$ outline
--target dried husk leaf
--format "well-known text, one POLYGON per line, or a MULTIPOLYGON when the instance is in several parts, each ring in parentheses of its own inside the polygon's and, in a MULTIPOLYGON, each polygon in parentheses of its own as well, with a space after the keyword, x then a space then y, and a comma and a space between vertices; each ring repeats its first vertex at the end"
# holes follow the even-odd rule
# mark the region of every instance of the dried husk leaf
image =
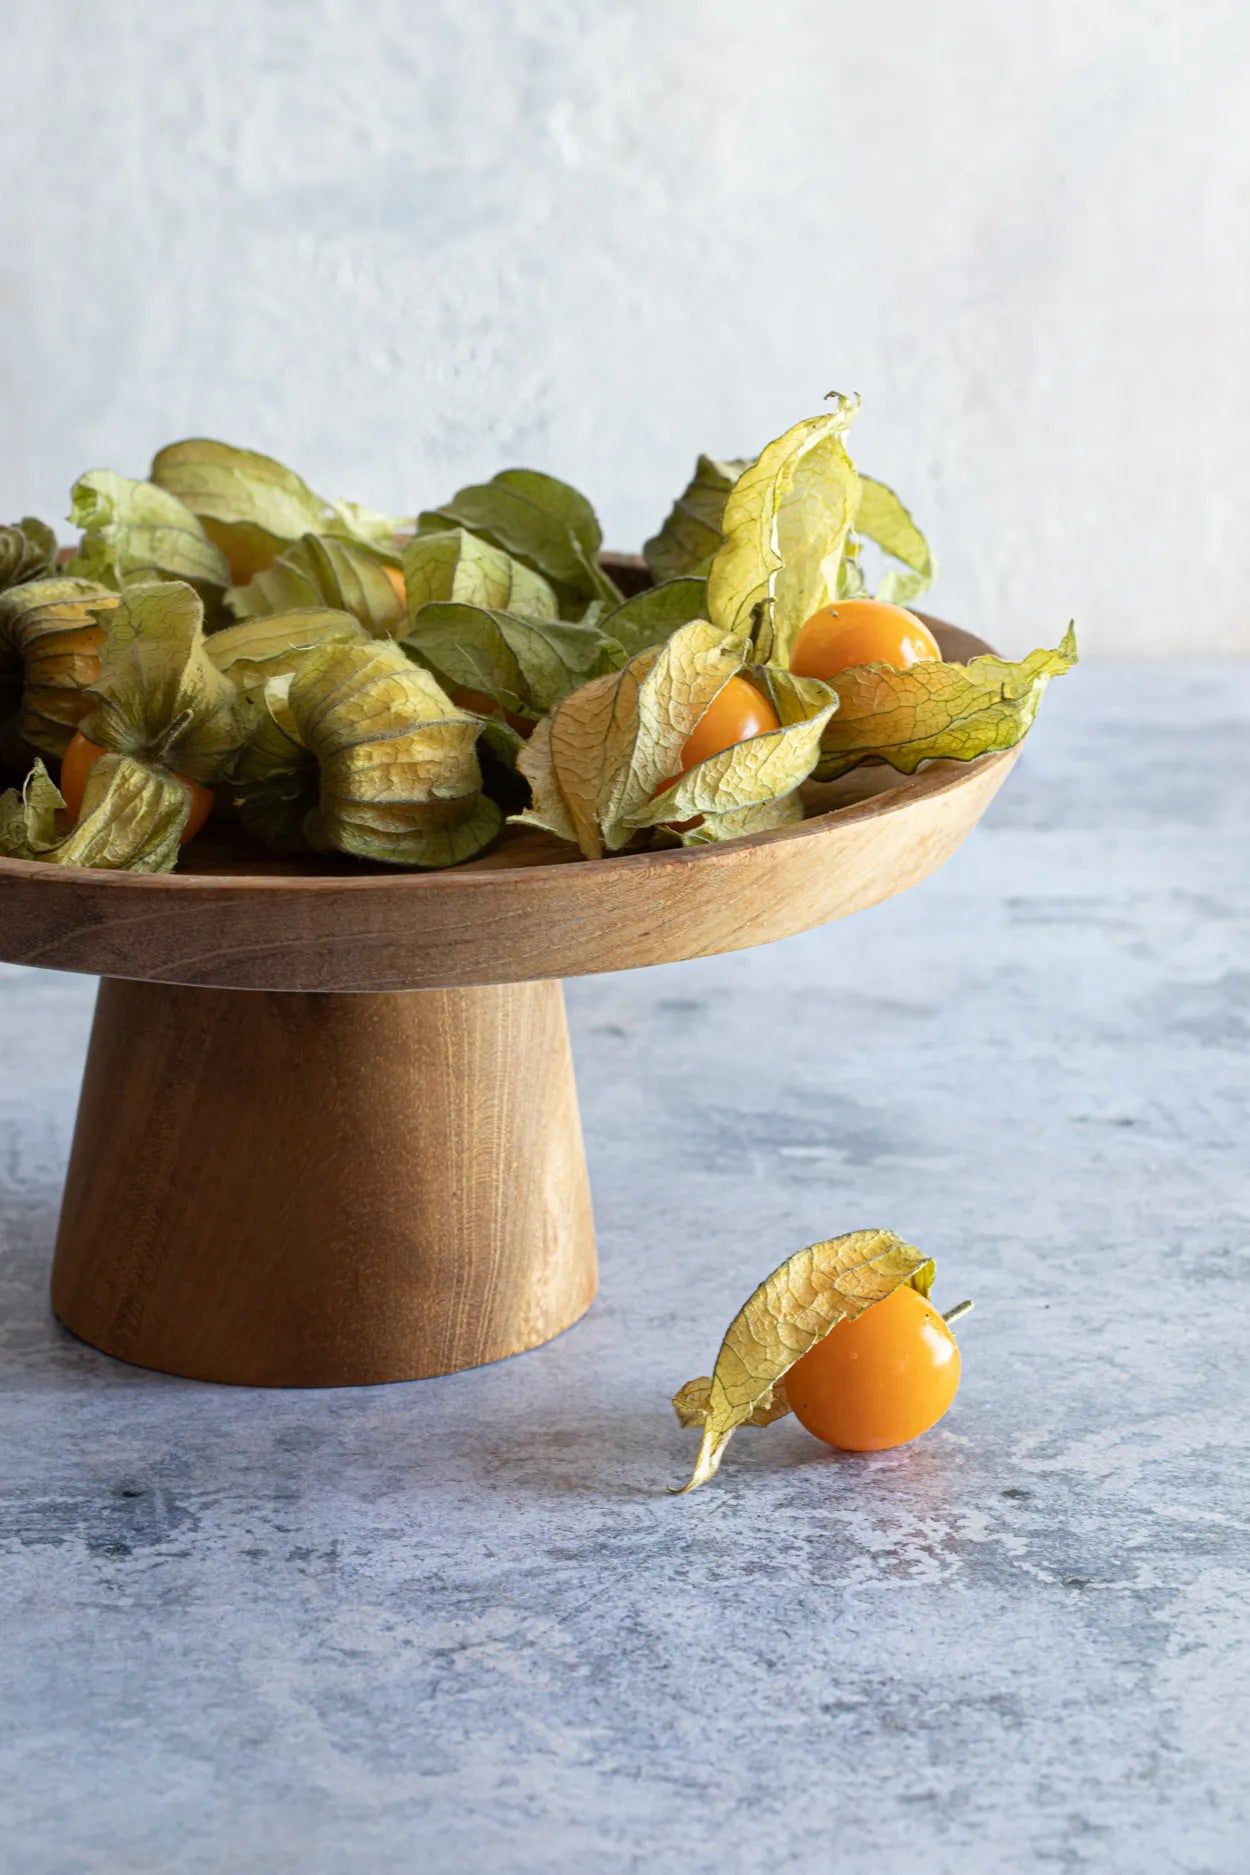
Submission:
POLYGON ((366 642, 370 635, 357 617, 349 612, 318 605, 250 618, 209 635, 204 642, 209 661, 240 690, 247 691, 276 677, 293 674, 310 651, 328 642, 366 642))
POLYGON ((621 670, 595 678, 567 696, 537 728, 517 763, 532 790, 532 808, 516 818, 575 841, 588 859, 621 849, 647 823, 652 798, 681 765, 681 753, 697 721, 730 677, 743 667, 745 644, 702 619, 680 628, 666 643, 637 653, 621 670))
POLYGON ((836 596, 845 547, 859 501, 859 478, 846 448, 845 434, 858 408, 858 399, 835 396, 829 411, 799 423, 767 447, 730 490, 723 517, 724 540, 707 575, 709 617, 723 629, 744 634, 765 626, 770 642, 769 661, 785 667, 794 638, 809 617, 836 596))
POLYGON ((688 1492, 709 1480, 718 1468, 730 1437, 739 1426, 749 1423, 766 1424, 789 1409, 776 1391, 793 1365, 842 1321, 854 1319, 906 1283, 927 1296, 934 1276, 934 1263, 889 1230, 864 1230, 812 1244, 784 1261, 754 1292, 727 1329, 710 1378, 687 1382, 673 1400, 682 1425, 701 1424, 702 1440, 694 1471, 683 1491, 688 1492))
MULTIPOLYGON (((874 542, 885 554, 901 563, 901 568, 889 569, 879 585, 876 597, 887 602, 905 605, 920 596, 932 582, 936 570, 927 540, 896 492, 885 483, 861 474, 860 498, 854 521, 855 533, 874 542)), ((837 597, 854 596, 844 590, 837 597)))
POLYGON ((689 575, 705 577, 724 538, 722 528, 726 500, 734 484, 749 465, 746 460, 720 460, 700 454, 691 481, 674 504, 657 534, 644 544, 643 555, 654 580, 663 582, 689 575))
POLYGON ((402 559, 410 620, 425 606, 438 603, 454 603, 513 613, 529 619, 556 618, 559 610, 555 590, 543 575, 501 548, 458 527, 417 535, 404 547, 402 559))
POLYGON ((622 595, 597 561, 603 538, 592 506, 578 491, 554 477, 530 470, 514 469, 500 472, 489 483, 465 487, 436 509, 420 514, 417 527, 422 534, 458 526, 511 554, 539 573, 556 589, 564 612, 598 598, 618 605, 622 595))
POLYGON ((170 772, 123 755, 107 754, 96 763, 89 776, 77 825, 64 835, 57 833, 57 819, 65 803, 38 760, 19 794, 15 789, 0 797, 0 853, 56 865, 154 873, 172 871, 178 855, 181 834, 189 815, 189 793, 170 772))
POLYGON ((97 583, 67 575, 16 585, 0 595, 0 683, 9 693, 7 702, 0 700, 0 735, 6 743, 17 740, 44 755, 59 759, 93 702, 87 688, 98 676, 104 635, 102 619, 118 603, 117 595, 97 583))
POLYGON ((230 587, 226 602, 239 620, 317 608, 349 613, 374 637, 395 636, 401 631, 406 617, 405 601, 388 572, 388 567, 398 572, 401 560, 393 544, 385 549, 309 532, 245 584, 230 587))
POLYGON ((175 578, 218 589, 228 584, 229 568, 223 552, 210 541, 197 517, 175 495, 151 482, 129 479, 109 469, 89 470, 73 485, 70 519, 84 534, 67 571, 116 589, 161 577, 175 578))
POLYGON ((987 654, 968 663, 924 662, 903 671, 878 663, 856 667, 831 679, 840 707, 825 731, 817 777, 823 780, 842 775, 866 759, 878 759, 909 775, 930 758, 967 761, 990 752, 1013 747, 1029 731, 1049 679, 1066 673, 1077 661, 1076 635, 1070 625, 1057 649, 1038 649, 1016 664, 987 654))
POLYGON ((676 824, 683 843, 697 845, 768 830, 803 819, 803 808, 797 790, 814 770, 820 755, 822 733, 839 705, 836 693, 818 680, 796 677, 787 672, 774 672, 769 685, 782 727, 734 745, 687 770, 672 786, 648 805, 643 825, 676 824), (699 818, 695 828, 683 825, 693 817, 699 818))
POLYGON ((43 577, 51 571, 56 559, 57 543, 53 530, 35 517, 27 516, 20 521, 0 527, 0 591, 43 577))
POLYGON ((332 643, 309 654, 292 677, 267 684, 262 695, 268 721, 259 722, 238 763, 245 825, 290 841, 296 829, 310 845, 396 866, 429 868, 453 865, 483 849, 503 822, 500 809, 483 795, 475 745, 482 726, 477 718, 452 706, 433 676, 413 664, 396 644, 332 643))
POLYGON ((402 641, 409 654, 447 685, 482 692, 501 708, 537 720, 588 678, 619 667, 624 660, 619 645, 592 625, 553 618, 530 618, 468 604, 430 603, 418 609, 402 641))
POLYGON ((707 617, 707 590, 705 578, 675 577, 632 596, 616 609, 605 612, 597 622, 605 635, 616 640, 627 657, 665 640, 682 625, 707 617))
POLYGON ((84 735, 114 753, 131 756, 206 784, 222 779, 240 748, 244 730, 235 687, 210 660, 202 628, 204 607, 192 587, 180 581, 163 581, 129 587, 109 613, 100 613, 105 625, 100 674, 91 687, 92 708, 81 724, 84 735))

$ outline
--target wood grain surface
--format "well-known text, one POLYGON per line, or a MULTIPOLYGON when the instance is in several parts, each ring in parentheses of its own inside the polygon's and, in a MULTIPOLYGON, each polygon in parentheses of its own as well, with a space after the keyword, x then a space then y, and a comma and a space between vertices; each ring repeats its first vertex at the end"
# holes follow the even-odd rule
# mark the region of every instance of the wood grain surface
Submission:
POLYGON ((253 995, 111 981, 101 983, 52 1272, 53 1308, 68 1328, 101 1350, 146 1367, 195 1378, 265 1386, 340 1385, 414 1378, 490 1361, 548 1340, 589 1307, 597 1285, 593 1225, 561 987, 553 983, 446 990, 416 996, 253 995))
MULTIPOLYGON (((637 853, 589 862, 544 834, 510 828, 490 852, 468 865, 437 873, 397 873, 314 860, 300 866, 272 859, 226 826, 191 843, 174 874, 156 877, 0 860, 0 956, 12 962, 164 983, 256 990, 378 992, 524 981, 641 966, 762 944, 866 908, 925 879, 959 846, 1002 784, 1018 753, 1010 751, 968 764, 936 763, 907 779, 880 765, 861 768, 830 788, 808 788, 809 817, 799 825, 717 847, 637 853)), ((989 648, 959 629, 932 620, 947 656, 968 657, 989 648)))

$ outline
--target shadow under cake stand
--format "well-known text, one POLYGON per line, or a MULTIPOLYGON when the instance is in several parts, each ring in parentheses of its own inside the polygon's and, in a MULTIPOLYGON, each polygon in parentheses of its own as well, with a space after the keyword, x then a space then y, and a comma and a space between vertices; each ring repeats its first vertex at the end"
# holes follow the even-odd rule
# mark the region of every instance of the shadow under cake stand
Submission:
MULTIPOLYGON (((388 1382, 449 1372, 532 1348, 572 1325, 592 1303, 597 1279, 593 1219, 560 979, 703 956, 767 943, 870 907, 926 878, 961 844, 1011 770, 1015 749, 967 764, 932 764, 910 779, 876 765, 809 792, 808 818, 796 826, 718 846, 645 852, 588 862, 545 834, 513 828, 483 858, 446 872, 414 874, 273 860, 226 826, 189 845, 175 874, 148 876, 0 860, 0 956, 11 962, 98 975, 101 980, 52 1267, 52 1305, 63 1324, 92 1346, 140 1366, 212 1381, 277 1387, 388 1382)), ((972 635, 931 620, 946 655, 965 658, 989 649, 972 635)))

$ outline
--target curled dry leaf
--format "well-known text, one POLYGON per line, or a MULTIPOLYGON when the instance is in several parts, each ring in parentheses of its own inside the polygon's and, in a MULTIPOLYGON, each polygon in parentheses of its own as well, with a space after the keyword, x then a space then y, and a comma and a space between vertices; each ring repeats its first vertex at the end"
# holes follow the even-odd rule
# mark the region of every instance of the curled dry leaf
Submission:
POLYGON ((149 481, 132 480, 106 468, 87 472, 72 487, 70 520, 84 532, 67 571, 118 589, 131 583, 169 576, 213 588, 223 588, 230 577, 225 555, 209 539, 197 517, 173 494, 149 481))
POLYGON ((187 790, 168 771, 123 755, 107 754, 95 764, 88 779, 77 824, 66 832, 59 831, 65 803, 38 759, 21 789, 0 795, 0 855, 58 865, 155 873, 173 870, 190 805, 187 790))
POLYGON ((1031 725, 1048 681, 1069 671, 1077 661, 1076 637, 1071 625, 1057 649, 1038 649, 1017 664, 987 655, 966 664, 923 662, 904 671, 878 664, 858 666, 830 679, 840 705, 824 734, 817 776, 824 781, 842 775, 866 759, 879 759, 908 775, 929 759, 971 760, 988 752, 1010 748, 1022 739, 1031 725))
POLYGON ((598 561, 603 539, 595 511, 583 495, 559 479, 530 470, 513 469, 500 472, 488 483, 466 487, 437 508, 418 516, 418 531, 422 534, 459 527, 507 552, 544 577, 557 592, 563 613, 579 612, 587 602, 597 599, 619 605, 621 595, 598 561))
POLYGON ((275 679, 249 697, 254 727, 236 767, 244 824, 281 852, 304 845, 404 867, 427 868, 450 866, 479 852, 494 837, 503 819, 499 808, 483 795, 475 747, 481 722, 452 705, 436 681, 392 643, 333 642, 308 653, 293 676, 275 679))
POLYGON ((129 587, 110 610, 97 609, 105 628, 100 653, 100 672, 90 688, 91 709, 81 722, 82 733, 114 754, 127 755, 202 783, 215 783, 227 772, 242 742, 244 727, 235 687, 211 661, 203 631, 203 608, 197 593, 184 582, 162 581, 129 587))
POLYGON ((397 636, 406 617, 398 551, 309 533, 281 553, 272 565, 259 572, 245 584, 230 587, 226 600, 235 617, 241 620, 319 608, 349 613, 374 637, 397 636))
POLYGON ((682 1490, 688 1493, 715 1475, 732 1432, 746 1423, 765 1424, 789 1411, 781 1382, 794 1364, 843 1320, 853 1319, 906 1283, 927 1295, 934 1277, 934 1263, 890 1231, 862 1230, 810 1245, 786 1260, 758 1287, 728 1327, 711 1375, 686 1383, 672 1402, 683 1426, 700 1425, 703 1435, 693 1474, 682 1490))
POLYGON ((0 755, 12 755, 19 743, 58 760, 93 702, 86 687, 99 675, 104 616, 118 603, 117 595, 96 582, 65 575, 27 582, 0 593, 0 755))
POLYGON ((674 504, 657 534, 646 542, 642 551, 650 572, 658 583, 689 575, 705 577, 723 540, 723 519, 726 501, 734 484, 749 465, 746 460, 724 461, 700 454, 691 481, 674 504))
POLYGON ((829 411, 801 422, 768 446, 733 486, 726 501, 723 519, 724 540, 708 572, 708 616, 723 629, 762 638, 769 662, 786 667, 796 633, 813 614, 836 597, 845 548, 860 500, 860 480, 846 448, 845 434, 858 408, 858 399, 834 396, 829 411))
POLYGON ((52 529, 35 517, 27 516, 20 521, 0 527, 0 592, 47 575, 54 565, 57 552, 56 537, 52 529))

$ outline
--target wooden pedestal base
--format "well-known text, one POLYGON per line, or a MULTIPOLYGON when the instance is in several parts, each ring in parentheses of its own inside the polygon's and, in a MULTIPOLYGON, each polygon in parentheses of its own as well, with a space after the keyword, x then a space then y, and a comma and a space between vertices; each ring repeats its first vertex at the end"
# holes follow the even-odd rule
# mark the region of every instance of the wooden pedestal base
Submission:
POLYGON ((99 1349, 139 1365, 193 1378, 250 1385, 319 1386, 381 1382, 445 1373, 537 1346, 570 1325, 591 1305, 597 1281, 592 1218, 561 986, 556 981, 391 994, 246 993, 104 979, 100 987, 51 1279, 53 1307, 67 1328, 99 1349))

